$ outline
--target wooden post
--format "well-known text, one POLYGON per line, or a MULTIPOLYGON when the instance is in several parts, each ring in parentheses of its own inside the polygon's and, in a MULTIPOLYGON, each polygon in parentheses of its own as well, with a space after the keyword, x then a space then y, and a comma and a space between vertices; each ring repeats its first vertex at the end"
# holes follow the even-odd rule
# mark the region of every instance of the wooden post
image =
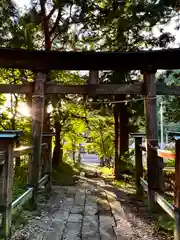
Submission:
POLYGON ((89 73, 88 84, 99 84, 99 72, 96 70, 90 70, 89 73))
MULTIPOLYGON (((15 145, 16 148, 20 147, 20 144, 19 137, 23 135, 25 133, 21 130, 7 130, 3 131, 0 131, 0 134, 4 134, 4 133, 12 135, 10 134, 16 134, 17 138, 16 142, 15 143, 16 147, 15 145)), ((19 156, 16 157, 15 164, 15 174, 18 174, 18 172, 20 165, 21 161, 20 163, 21 158, 20 160, 20 153, 19 156)))
POLYGON ((48 162, 47 170, 48 170, 47 172, 49 176, 48 183, 46 187, 47 187, 47 191, 50 192, 51 192, 52 188, 52 136, 50 137, 51 141, 48 142, 48 159, 49 157, 48 162))
POLYGON ((118 149, 119 143, 118 145, 119 141, 119 128, 118 113, 118 106, 119 105, 115 104, 114 109, 114 132, 115 140, 114 138, 115 152, 114 167, 114 173, 117 180, 119 177, 120 172, 119 169, 119 147, 118 149))
POLYGON ((155 76, 155 72, 151 71, 146 71, 148 72, 144 72, 144 88, 145 100, 144 98, 146 121, 146 127, 147 149, 147 164, 148 170, 147 168, 148 184, 148 206, 150 211, 156 210, 155 209, 155 205, 154 190, 158 191, 159 189, 159 181, 157 171, 158 167, 157 160, 157 151, 154 149, 158 147, 157 132, 157 128, 156 107, 156 87, 155 76))
POLYGON ((33 133, 32 139, 33 151, 32 155, 31 168, 32 169, 30 179, 30 183, 33 188, 34 186, 34 192, 32 202, 35 208, 36 206, 36 198, 38 187, 38 182, 41 176, 41 153, 42 133, 43 125, 44 105, 44 84, 46 79, 46 75, 43 73, 37 72, 36 77, 34 84, 34 91, 32 97, 32 135, 33 133))
POLYGON ((176 240, 180 240, 180 137, 176 137, 176 150, 175 167, 175 188, 174 197, 175 215, 175 226, 174 239, 176 240))
MULTIPOLYGON (((49 147, 49 146, 51 143, 51 139, 50 139, 48 134, 45 133, 48 133, 49 133, 50 129, 50 113, 47 113, 45 109, 44 108, 45 113, 44 117, 45 117, 47 118, 44 118, 43 129, 42 143, 47 143, 48 145, 48 149, 49 147), (48 130, 45 132, 44 131, 44 130, 48 130)), ((48 150, 46 147, 44 150, 43 148, 43 153, 46 153, 41 155, 43 155, 42 160, 42 175, 43 177, 46 171, 46 165, 49 160, 49 154, 48 152, 47 154, 48 150)))
MULTIPOLYGON (((19 174, 18 173, 19 169, 21 162, 20 154, 17 158, 16 156, 15 165, 15 173, 19 174)), ((16 142, 16 148, 20 147, 20 143, 18 139, 16 142)))
POLYGON ((32 170, 33 172, 32 166, 33 168, 32 163, 32 153, 31 151, 28 155, 29 159, 28 157, 28 170, 27 181, 27 185, 28 189, 30 187, 32 187, 31 181, 32 175, 32 170))
POLYGON ((135 139, 135 165, 136 173, 135 171, 136 177, 136 194, 140 196, 144 195, 143 194, 143 187, 142 187, 140 182, 140 178, 143 177, 143 169, 142 156, 142 152, 139 146, 141 143, 142 145, 142 137, 138 136, 136 136, 135 139))
POLYGON ((164 167, 164 162, 163 158, 158 156, 157 159, 158 168, 157 170, 157 174, 159 181, 159 192, 164 193, 165 188, 164 175, 163 169, 164 167))
POLYGON ((53 133, 49 132, 51 133, 43 133, 43 138, 45 139, 46 137, 48 145, 47 152, 47 157, 45 162, 43 163, 45 164, 44 167, 44 174, 48 174, 49 178, 48 180, 48 184, 46 185, 47 189, 47 191, 49 191, 50 192, 52 188, 52 137, 55 136, 55 133, 51 132, 53 133))
POLYGON ((1 153, 0 168, 0 211, 2 215, 2 222, 0 234, 0 238, 3 239, 9 239, 9 238, 11 234, 11 224, 12 204, 12 191, 13 171, 13 152, 14 142, 18 135, 14 134, 5 134, 5 133, 0 135, 0 151, 4 151, 4 152, 3 156, 1 153))

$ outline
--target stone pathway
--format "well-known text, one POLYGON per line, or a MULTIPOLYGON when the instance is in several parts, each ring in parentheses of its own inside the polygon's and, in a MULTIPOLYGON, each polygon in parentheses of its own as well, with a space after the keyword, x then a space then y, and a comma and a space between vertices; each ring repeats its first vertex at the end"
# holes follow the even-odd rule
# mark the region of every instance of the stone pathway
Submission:
POLYGON ((20 240, 24 239, 33 240, 43 240, 41 239, 50 240, 128 240, 147 239, 136 235, 130 223, 116 195, 113 191, 108 190, 108 185, 101 179, 96 178, 92 179, 81 177, 77 185, 65 187, 54 186, 52 196, 47 203, 39 203, 39 214, 31 219, 29 221, 25 228, 15 233, 12 238, 14 240, 20 240))
POLYGON ((87 179, 82 177, 76 186, 70 186, 66 187, 54 186, 51 199, 46 204, 40 203, 39 204, 40 215, 32 218, 24 229, 16 232, 12 238, 13 239, 26 239, 31 240, 33 239, 40 240, 44 239, 49 240, 90 240, 100 240, 131 239, 132 231, 130 226, 127 221, 119 201, 117 201, 115 194, 107 192, 103 187, 105 184, 103 180, 93 179, 87 179))

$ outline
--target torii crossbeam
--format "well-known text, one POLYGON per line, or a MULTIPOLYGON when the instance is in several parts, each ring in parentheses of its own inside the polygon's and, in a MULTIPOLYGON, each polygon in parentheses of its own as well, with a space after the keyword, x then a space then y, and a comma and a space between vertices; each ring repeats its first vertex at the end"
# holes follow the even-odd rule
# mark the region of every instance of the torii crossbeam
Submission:
POLYGON ((29 69, 41 71, 56 70, 119 70, 123 71, 136 70, 141 70, 146 71, 150 69, 156 70, 159 69, 180 69, 180 49, 173 49, 161 50, 147 51, 125 52, 96 52, 92 51, 86 52, 71 52, 49 51, 44 51, 30 50, 18 49, 0 48, 0 68, 12 68, 29 69))

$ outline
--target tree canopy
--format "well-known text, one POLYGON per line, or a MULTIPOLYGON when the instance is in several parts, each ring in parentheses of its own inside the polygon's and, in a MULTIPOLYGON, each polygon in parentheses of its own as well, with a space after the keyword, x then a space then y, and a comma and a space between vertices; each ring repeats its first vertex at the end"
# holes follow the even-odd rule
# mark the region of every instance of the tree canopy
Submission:
MULTIPOLYGON (((20 12, 11 0, 6 1, 4 0, 0 2, 0 38, 1 46, 26 49, 67 50, 82 51, 86 50, 105 51, 137 51, 143 49, 165 48, 176 39, 170 32, 166 32, 164 26, 177 16, 179 11, 179 7, 176 1, 154 1, 128 0, 124 1, 114 0, 93 0, 85 1, 79 0, 71 1, 33 0, 26 10, 20 12), (153 30, 157 25, 160 26, 160 35, 155 37, 153 30)), ((120 157, 126 152, 128 144, 128 133, 144 128, 144 106, 140 96, 106 96, 105 99, 100 96, 57 95, 46 98, 45 106, 47 110, 50 105, 52 109, 51 114, 45 114, 46 120, 50 123, 49 128, 54 129, 56 133, 53 160, 55 166, 61 163, 66 156, 71 152, 75 152, 79 151, 79 145, 83 142, 90 141, 87 145, 88 149, 97 153, 100 159, 114 158, 115 147, 120 157), (115 138, 116 133, 119 139, 118 146, 114 146, 115 138), (109 100, 109 104, 97 103, 105 100, 109 100), (118 122, 116 130, 114 132, 114 122, 118 122), (123 144, 127 147, 122 148, 122 139, 126 139, 123 144), (110 103, 114 101, 120 102, 116 104, 110 103), (113 115, 115 109, 118 113, 113 115), (88 138, 83 137, 88 134, 88 138)), ((23 95, 12 94, 9 96, 2 94, 0 96, 0 106, 1 112, 0 129, 15 129, 19 128, 24 129, 29 137, 31 129, 31 120, 30 116, 26 116, 22 117, 18 107, 27 102, 29 109, 31 113, 31 95, 23 95), (7 107, 3 108, 6 103, 7 107)), ((88 73, 73 71, 52 71, 47 73, 47 81, 59 84, 86 84, 88 77, 88 73)), ((128 72, 106 71, 99 72, 99 83, 130 83, 143 80, 140 73, 135 71, 128 72)), ((0 74, 0 83, 19 83, 32 82, 34 77, 34 73, 30 71, 11 69, 1 69, 0 74)), ((178 98, 172 97, 167 97, 163 99, 167 104, 166 118, 175 123, 179 121, 179 102, 178 98), (177 109, 176 114, 171 111, 175 108, 177 109)), ((162 77, 166 78, 168 84, 178 83, 179 75, 178 71, 162 73, 162 77)), ((177 30, 179 27, 179 22, 177 21, 177 30)))

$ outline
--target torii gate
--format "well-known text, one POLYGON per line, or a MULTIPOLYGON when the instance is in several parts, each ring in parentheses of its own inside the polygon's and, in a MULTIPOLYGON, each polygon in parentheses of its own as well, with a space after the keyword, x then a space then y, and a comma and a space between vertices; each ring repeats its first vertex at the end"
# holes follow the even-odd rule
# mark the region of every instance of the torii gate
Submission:
MULTIPOLYGON (((104 94, 140 94, 144 95, 146 120, 146 135, 148 146, 147 152, 148 174, 148 187, 149 201, 150 205, 153 204, 153 189, 159 187, 156 180, 159 176, 155 176, 154 166, 158 168, 158 164, 153 162, 156 157, 156 153, 152 149, 157 146, 157 132, 156 109, 156 94, 165 95, 180 95, 180 87, 176 86, 167 86, 161 83, 156 83, 155 78, 156 69, 180 69, 180 49, 174 49, 151 51, 125 52, 69 52, 47 51, 37 51, 17 49, 12 49, 0 48, 0 68, 10 68, 29 69, 37 73, 36 78, 33 83, 25 84, 16 84, 12 85, 0 84, 0 93, 21 93, 23 94, 32 93, 32 97, 33 101, 32 106, 32 113, 33 125, 32 129, 33 137, 34 152, 32 160, 36 167, 38 168, 41 154, 42 129, 44 108, 44 103, 45 95, 50 94, 89 94, 93 95, 104 94), (96 81, 90 82, 86 85, 66 85, 50 84, 46 83, 46 73, 50 70, 88 70, 95 71, 93 75, 97 77, 97 70, 114 70, 123 71, 140 70, 144 78, 144 82, 141 82, 133 84, 90 84, 92 83, 96 83, 96 81)), ((35 173, 35 179, 39 179, 39 169, 36 169, 35 173)))

